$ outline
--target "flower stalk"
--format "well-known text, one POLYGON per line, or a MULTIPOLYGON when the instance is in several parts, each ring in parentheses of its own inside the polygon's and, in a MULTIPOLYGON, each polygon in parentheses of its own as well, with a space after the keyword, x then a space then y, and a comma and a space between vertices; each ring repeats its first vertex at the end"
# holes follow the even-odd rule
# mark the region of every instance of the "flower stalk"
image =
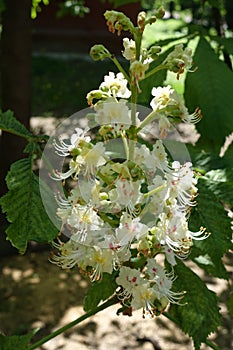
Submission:
POLYGON ((26 350, 32 350, 36 349, 45 343, 59 335, 71 328, 79 324, 90 317, 107 308, 113 305, 118 303, 119 301, 116 295, 114 295, 114 296, 103 303, 92 310, 89 311, 75 320, 60 328, 28 347, 26 350))

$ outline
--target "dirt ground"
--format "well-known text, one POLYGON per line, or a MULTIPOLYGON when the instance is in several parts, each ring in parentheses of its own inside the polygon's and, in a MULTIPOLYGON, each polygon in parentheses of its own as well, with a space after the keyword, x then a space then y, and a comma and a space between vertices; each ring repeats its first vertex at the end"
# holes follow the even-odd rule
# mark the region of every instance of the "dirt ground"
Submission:
MULTIPOLYGON (((48 261, 49 255, 49 250, 37 251, 30 250, 25 256, 15 255, 0 259, 0 293, 1 297, 0 314, 0 331, 10 336, 12 333, 23 334, 32 329, 41 328, 34 338, 35 341, 82 315, 84 312, 82 306, 83 299, 89 282, 81 277, 79 273, 62 270, 48 261)), ((184 334, 170 321, 163 316, 152 319, 143 319, 140 311, 135 312, 132 317, 116 315, 117 306, 113 306, 92 317, 61 335, 48 342, 38 349, 42 350, 108 350, 128 350, 132 349, 153 350, 193 350, 192 341, 184 334)), ((228 350, 233 349, 233 337, 232 320, 229 315, 226 304, 232 286, 224 280, 214 279, 208 279, 208 287, 217 292, 220 298, 220 304, 223 321, 222 325, 215 334, 211 335, 211 339, 218 345, 221 350, 228 350)), ((225 259, 229 273, 232 275, 232 268, 233 256, 229 255, 225 259)), ((201 349, 206 350, 210 348, 203 345, 201 349)))

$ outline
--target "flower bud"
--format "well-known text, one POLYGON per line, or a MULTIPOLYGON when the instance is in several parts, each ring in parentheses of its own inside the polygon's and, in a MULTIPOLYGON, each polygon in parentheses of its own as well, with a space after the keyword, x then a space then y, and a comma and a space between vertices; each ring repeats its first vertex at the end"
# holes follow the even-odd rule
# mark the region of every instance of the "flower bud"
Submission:
POLYGON ((106 11, 104 14, 104 16, 107 21, 107 25, 111 33, 115 33, 115 30, 117 30, 117 34, 120 35, 122 30, 126 31, 130 31, 132 34, 134 30, 134 26, 130 19, 124 14, 124 13, 112 10, 110 11, 106 11))
POLYGON ((170 53, 164 61, 163 64, 167 66, 167 69, 175 73, 177 73, 177 78, 179 78, 179 75, 183 73, 185 69, 189 70, 191 68, 192 64, 192 50, 189 48, 185 48, 183 51, 183 44, 180 44, 175 46, 174 50, 170 53))
POLYGON ((161 51, 162 50, 160 46, 152 46, 149 50, 148 55, 149 53, 149 55, 152 59, 156 59, 158 56, 158 55, 161 51))
POLYGON ((88 104, 91 105, 93 104, 93 101, 94 99, 99 100, 104 98, 105 100, 108 96, 109 95, 104 92, 105 91, 99 90, 93 90, 89 92, 86 97, 88 104))
POLYGON ((163 6, 162 6, 156 11, 155 15, 158 19, 162 19, 163 18, 165 14, 165 10, 163 6))
POLYGON ((142 11, 138 14, 137 21, 138 27, 139 27, 141 32, 143 32, 146 24, 146 13, 143 11, 142 11))
POLYGON ((96 61, 101 60, 103 60, 107 58, 110 58, 111 56, 110 52, 101 44, 96 44, 91 48, 90 53, 91 58, 96 61))
POLYGON ((145 71, 149 68, 149 64, 143 64, 143 63, 139 61, 135 61, 131 63, 130 67, 130 71, 134 80, 139 81, 144 79, 145 77, 145 71))

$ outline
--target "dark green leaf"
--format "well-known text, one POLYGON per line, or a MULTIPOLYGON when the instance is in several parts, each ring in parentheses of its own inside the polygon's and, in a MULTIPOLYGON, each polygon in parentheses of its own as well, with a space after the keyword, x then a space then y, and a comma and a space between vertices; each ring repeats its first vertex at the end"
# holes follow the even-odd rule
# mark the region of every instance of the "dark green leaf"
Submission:
POLYGON ((224 49, 228 54, 233 55, 233 38, 225 38, 217 37, 215 38, 214 38, 218 43, 222 45, 224 49))
POLYGON ((194 241, 194 249, 192 249, 191 258, 205 270, 214 276, 227 279, 228 277, 226 270, 222 262, 223 255, 230 249, 232 249, 232 245, 231 241, 232 237, 231 225, 231 221, 227 214, 227 213, 222 204, 220 199, 213 191, 209 186, 210 184, 208 178, 200 178, 198 184, 199 194, 197 198, 197 205, 193 210, 189 224, 191 231, 197 231, 202 226, 206 228, 207 232, 211 233, 207 239, 198 241, 194 241))
POLYGON ((231 294, 228 301, 227 302, 228 309, 231 317, 233 320, 233 293, 231 293, 231 294))
POLYGON ((185 94, 186 104, 190 111, 194 111, 197 106, 202 109, 203 119, 197 124, 197 128, 201 135, 200 142, 204 146, 206 145, 214 151, 220 152, 219 151, 225 140, 225 137, 231 133, 233 129, 233 120, 232 116, 233 104, 232 94, 233 88, 233 72, 228 68, 224 62, 220 61, 215 53, 206 40, 201 37, 194 56, 194 63, 199 69, 194 73, 188 73, 185 84, 186 85, 185 94))
POLYGON ((226 167, 233 168, 233 142, 232 142, 226 151, 224 155, 223 159, 226 165, 226 167))
POLYGON ((188 304, 180 305, 172 304, 169 311, 172 320, 186 333, 193 339, 195 348, 196 350, 200 349, 200 345, 206 340, 210 333, 214 332, 220 324, 221 319, 217 302, 217 298, 215 294, 207 288, 205 284, 190 268, 186 267, 182 261, 178 261, 174 269, 175 273, 178 277, 174 282, 174 287, 178 290, 183 290, 187 292, 181 302, 188 304))
POLYGON ((6 212, 8 221, 11 223, 8 227, 6 231, 8 238, 11 242, 21 253, 25 252, 28 240, 33 240, 39 242, 47 242, 52 240, 56 237, 58 232, 49 219, 47 215, 40 197, 39 179, 32 171, 30 158, 26 158, 13 163, 6 178, 6 179, 9 192, 0 199, 0 204, 2 207, 3 212, 6 212))
POLYGON ((31 333, 24 335, 19 336, 15 335, 11 336, 5 336, 1 334, 0 335, 0 350, 26 350, 28 346, 31 339, 35 333, 36 332, 31 332, 31 333))
POLYGON ((26 127, 17 120, 14 116, 13 112, 9 110, 8 111, 0 113, 0 129, 1 129, 10 133, 23 137, 27 139, 31 137, 32 135, 26 128, 26 127))
POLYGON ((115 281, 115 275, 113 274, 111 275, 107 273, 104 273, 101 281, 97 281, 92 284, 87 293, 84 300, 84 310, 87 312, 94 309, 96 307, 97 307, 100 302, 105 300, 109 298, 115 291, 117 287, 117 285, 115 281))
MULTIPOLYGON (((146 106, 149 107, 148 102, 152 98, 151 93, 152 88, 155 87, 162 85, 165 80, 167 76, 167 71, 165 70, 161 70, 142 81, 141 81, 139 85, 140 85, 141 92, 138 96, 138 104, 141 104, 146 106)), ((175 47, 173 47, 168 50, 159 56, 157 60, 153 61, 150 65, 150 68, 148 72, 156 67, 162 63, 167 56, 174 48, 175 47)))
POLYGON ((214 192, 215 195, 226 204, 228 204, 229 207, 233 206, 233 169, 220 169, 216 170, 213 170, 207 173, 205 177, 206 177, 207 181, 207 187, 214 192))

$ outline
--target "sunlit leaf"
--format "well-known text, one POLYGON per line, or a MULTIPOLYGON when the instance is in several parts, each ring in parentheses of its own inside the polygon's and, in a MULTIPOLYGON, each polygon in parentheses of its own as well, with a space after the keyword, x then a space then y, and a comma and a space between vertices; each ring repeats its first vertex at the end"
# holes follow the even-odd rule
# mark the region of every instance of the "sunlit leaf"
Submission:
POLYGON ((14 116, 13 112, 9 110, 8 111, 0 113, 0 129, 19 136, 23 137, 27 139, 32 135, 23 124, 20 123, 14 116))
POLYGON ((187 291, 182 301, 183 305, 172 304, 169 311, 172 319, 179 327, 193 339, 195 348, 196 350, 200 349, 201 343, 203 343, 210 334, 215 331, 220 324, 221 319, 215 293, 209 290, 203 281, 189 268, 181 261, 178 261, 177 266, 175 266, 175 273, 178 277, 174 282, 174 287, 178 290, 187 291))
POLYGON ((186 85, 185 94, 186 103, 190 111, 193 110, 198 106, 202 109, 203 118, 197 125, 197 129, 201 134, 200 143, 206 145, 214 151, 219 151, 225 140, 225 137, 231 133, 233 129, 233 120, 232 116, 233 104, 232 94, 233 88, 233 72, 229 69, 225 63, 218 59, 218 57, 207 41, 203 38, 201 38, 198 44, 194 57, 194 63, 199 69, 194 73, 188 73, 185 84, 186 85))
POLYGON ((11 241, 12 245, 18 249, 21 253, 25 252, 28 240, 33 240, 39 242, 46 242, 50 241, 56 237, 58 232, 49 219, 47 215, 40 197, 39 178, 33 173, 32 169, 31 158, 26 158, 13 163, 6 178, 7 185, 9 190, 7 194, 0 199, 0 204, 2 207, 3 213, 4 211, 10 224, 6 231, 8 239, 11 241))
POLYGON ((222 261, 222 257, 227 251, 233 247, 231 242, 232 236, 231 225, 231 221, 227 214, 227 213, 222 204, 220 196, 216 193, 210 180, 206 177, 199 179, 198 184, 199 194, 197 198, 197 206, 193 209, 189 224, 191 231, 197 231, 202 226, 206 228, 206 231, 210 233, 210 236, 206 239, 198 241, 195 241, 193 250, 192 248, 191 258, 210 274, 217 277, 227 279, 228 277, 227 273, 222 261), (209 260, 209 264, 201 262, 199 257, 207 255, 209 260))
POLYGON ((115 276, 107 273, 104 273, 102 278, 101 281, 97 281, 92 284, 87 293, 84 300, 84 309, 86 312, 91 310, 95 308, 100 302, 105 300, 109 298, 115 291, 117 287, 117 285, 115 281, 115 276))

